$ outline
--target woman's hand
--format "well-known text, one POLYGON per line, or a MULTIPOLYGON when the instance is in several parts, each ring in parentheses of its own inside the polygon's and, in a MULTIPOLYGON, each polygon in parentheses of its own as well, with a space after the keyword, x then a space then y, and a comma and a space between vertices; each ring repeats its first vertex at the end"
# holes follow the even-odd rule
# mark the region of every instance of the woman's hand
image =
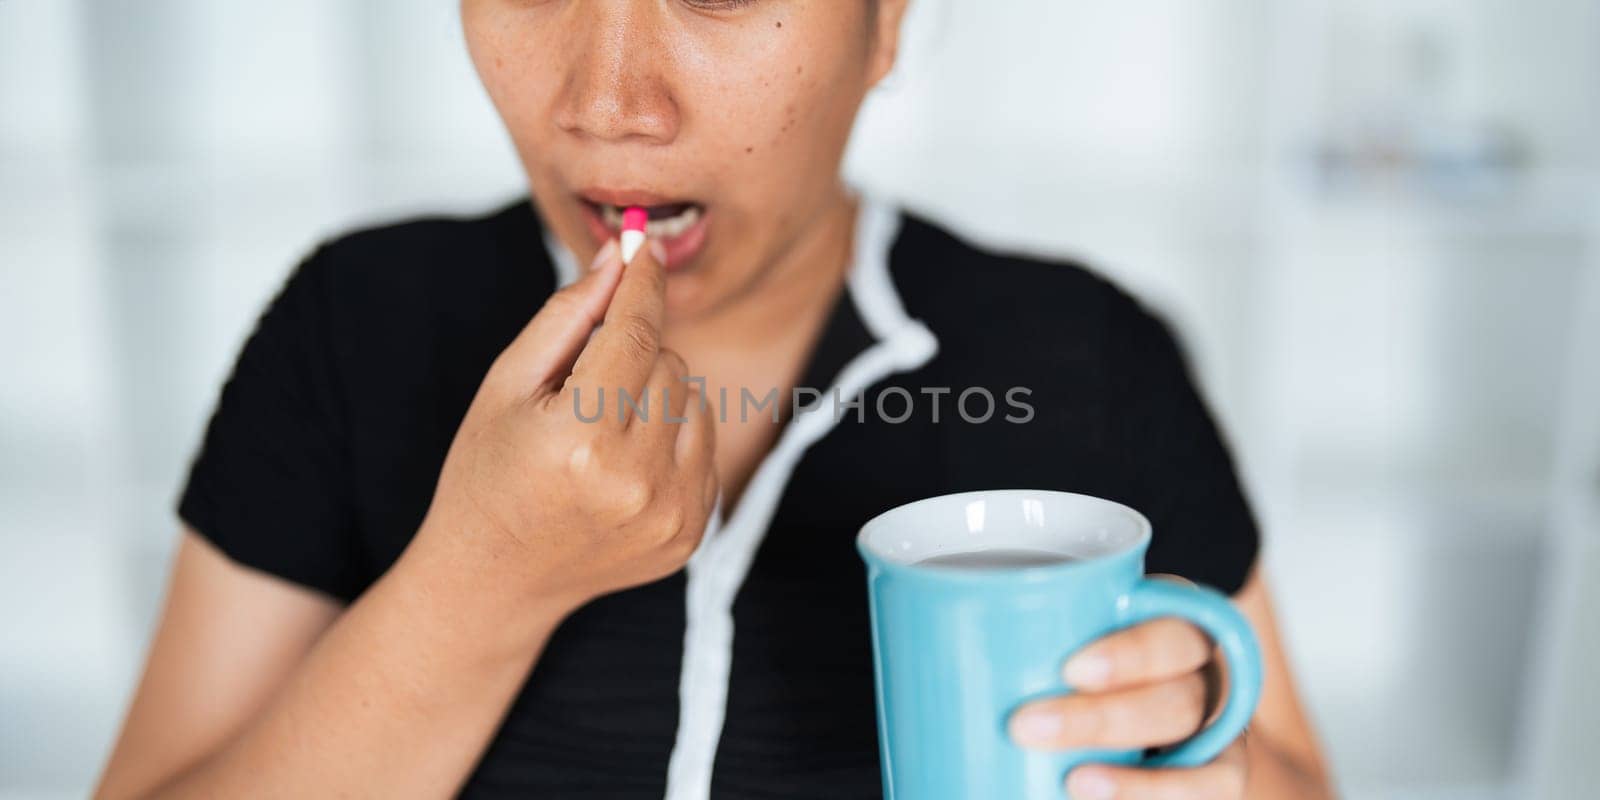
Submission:
MULTIPOLYGON (((1141 749, 1175 744, 1198 732, 1208 719, 1216 682, 1211 642, 1199 629, 1179 619, 1159 619, 1111 634, 1079 651, 1064 665, 1064 680, 1076 690, 1072 695, 1029 702, 1010 719, 1011 737, 1022 747, 1050 750, 1081 749, 1141 749)), ((1074 769, 1067 779, 1067 795, 1074 800, 1236 800, 1245 796, 1247 765, 1242 737, 1212 763, 1196 768, 1149 769, 1090 764, 1074 769)))
POLYGON ((582 279, 554 294, 488 371, 451 445, 420 538, 449 540, 451 554, 465 553, 469 569, 505 574, 540 599, 568 612, 601 595, 656 580, 681 568, 700 540, 719 491, 711 457, 715 429, 703 402, 690 398, 687 367, 678 355, 661 347, 666 278, 657 257, 648 248, 623 267, 614 242, 605 247, 582 279), (618 401, 624 391, 639 408, 618 401))

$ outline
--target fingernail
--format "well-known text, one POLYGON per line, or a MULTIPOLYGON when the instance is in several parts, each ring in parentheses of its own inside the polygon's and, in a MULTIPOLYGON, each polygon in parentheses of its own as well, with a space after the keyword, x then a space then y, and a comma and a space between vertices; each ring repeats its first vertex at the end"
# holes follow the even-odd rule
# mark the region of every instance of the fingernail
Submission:
POLYGON ((1013 719, 1013 732, 1018 744, 1029 745, 1048 745, 1057 739, 1063 730, 1063 722, 1059 714, 1045 710, 1022 710, 1013 719))
POLYGON ((1111 666, 1109 659, 1095 653, 1085 653, 1069 659, 1064 670, 1064 678, 1069 685, 1080 688, 1095 688, 1105 685, 1110 678, 1111 666))
POLYGON ((1112 800, 1116 793, 1116 784, 1107 772, 1095 767, 1081 767, 1072 771, 1068 778, 1067 785, 1068 794, 1071 800, 1112 800))
POLYGON ((591 272, 600 270, 618 255, 619 247, 617 240, 608 240, 596 255, 588 268, 591 272))
POLYGON ((659 240, 651 239, 649 243, 650 252, 658 264, 664 267, 667 262, 667 252, 665 247, 659 240))

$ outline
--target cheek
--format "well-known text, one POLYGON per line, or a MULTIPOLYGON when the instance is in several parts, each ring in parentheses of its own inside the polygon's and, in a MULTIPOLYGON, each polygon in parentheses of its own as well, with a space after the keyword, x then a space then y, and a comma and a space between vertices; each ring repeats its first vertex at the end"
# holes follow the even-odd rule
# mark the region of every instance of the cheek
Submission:
POLYGON ((803 150, 815 153, 832 151, 847 138, 850 126, 860 102, 860 96, 849 81, 852 76, 812 77, 805 64, 796 64, 792 73, 773 77, 774 97, 783 97, 785 102, 772 104, 770 125, 771 135, 769 147, 780 152, 803 150))
POLYGON ((484 8, 484 2, 462 2, 461 17, 464 38, 468 53, 478 77, 492 97, 495 93, 499 76, 504 69, 503 37, 498 34, 502 27, 495 23, 495 16, 484 8))
POLYGON ((865 88, 868 54, 857 14, 840 12, 849 3, 825 0, 825 4, 772 6, 777 11, 761 15, 749 26, 720 29, 687 39, 674 49, 675 88, 689 95, 682 97, 686 110, 698 108, 699 127, 711 129, 702 138, 715 141, 728 157, 773 156, 826 152, 846 137, 865 88))
POLYGON ((704 87, 703 121, 712 129, 705 138, 717 148, 726 163, 742 171, 750 169, 752 163, 788 162, 813 169, 836 151, 842 150, 861 99, 860 77, 845 70, 834 76, 817 74, 815 65, 788 60, 757 65, 747 78, 704 87))
POLYGON ((538 124, 546 105, 542 100, 555 90, 547 85, 549 76, 555 75, 553 59, 559 57, 551 48, 541 45, 537 26, 513 25, 513 20, 490 11, 475 11, 476 2, 463 5, 463 26, 469 54, 482 84, 513 140, 520 144, 526 143, 543 127, 538 124))
POLYGON ((781 229, 810 216, 810 204, 828 193, 837 183, 838 166, 861 98, 860 77, 844 69, 823 74, 818 61, 788 62, 770 68, 758 83, 758 102, 748 109, 748 119, 760 122, 742 127, 729 156, 746 175, 760 174, 751 190, 760 194, 759 203, 770 209, 780 209, 771 221, 781 229))

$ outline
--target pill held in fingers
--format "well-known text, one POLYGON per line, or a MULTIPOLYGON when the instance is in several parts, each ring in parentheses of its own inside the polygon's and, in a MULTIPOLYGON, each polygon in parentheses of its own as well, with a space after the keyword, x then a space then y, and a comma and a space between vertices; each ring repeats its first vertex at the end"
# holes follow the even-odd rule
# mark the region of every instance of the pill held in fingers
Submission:
POLYGON ((646 229, 649 219, 648 213, 644 207, 632 206, 623 211, 622 229, 620 233, 620 241, 623 264, 629 264, 646 242, 646 229))

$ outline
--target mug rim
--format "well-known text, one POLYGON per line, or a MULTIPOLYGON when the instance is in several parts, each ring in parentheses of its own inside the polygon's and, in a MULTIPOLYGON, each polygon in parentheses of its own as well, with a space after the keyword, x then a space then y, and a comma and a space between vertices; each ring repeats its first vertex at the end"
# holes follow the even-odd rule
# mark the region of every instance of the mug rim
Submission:
POLYGON ((1142 553, 1147 549, 1151 539, 1152 526, 1144 515, 1128 505, 1093 495, 1049 489, 1010 488, 966 491, 930 496, 896 506, 879 513, 863 524, 856 537, 856 549, 868 564, 882 569, 944 580, 991 581, 997 578, 1022 576, 1043 577, 1097 568, 1115 560, 1142 553), (1135 527, 1134 537, 1125 545, 1111 552, 1087 558, 1075 558, 1057 563, 988 569, 970 569, 950 566, 909 563, 888 557, 868 543, 868 536, 890 518, 930 504, 1002 496, 1016 497, 1025 495, 1040 496, 1091 502, 1108 508, 1132 521, 1135 527))

